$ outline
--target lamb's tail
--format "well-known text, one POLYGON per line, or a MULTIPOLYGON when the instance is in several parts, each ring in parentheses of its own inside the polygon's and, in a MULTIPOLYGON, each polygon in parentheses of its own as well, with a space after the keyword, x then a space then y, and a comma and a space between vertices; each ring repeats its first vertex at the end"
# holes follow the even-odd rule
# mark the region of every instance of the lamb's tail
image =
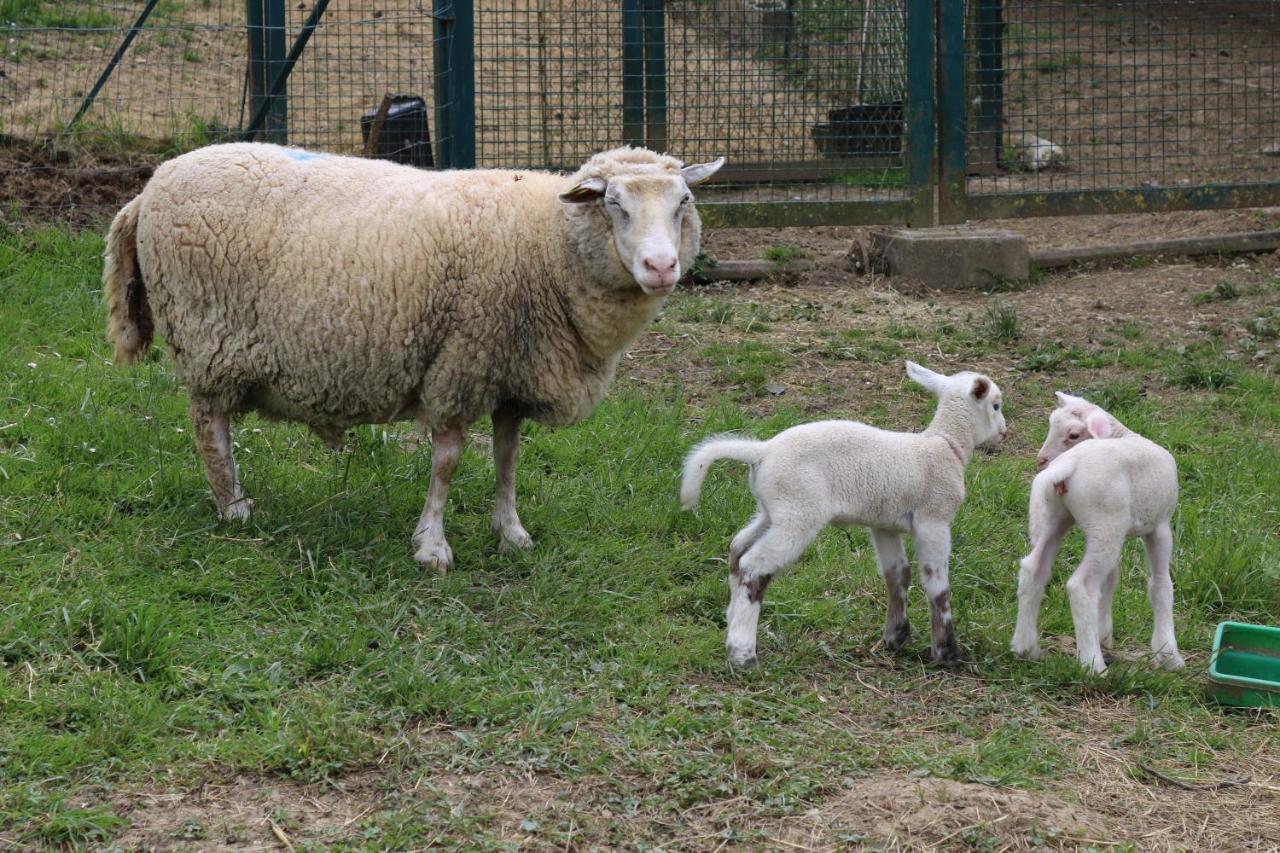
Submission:
POLYGON ((1060 502, 1062 495, 1066 493, 1068 480, 1075 473, 1076 460, 1067 453, 1053 461, 1033 479, 1029 504, 1028 525, 1028 533, 1033 544, 1038 541, 1043 530, 1051 502, 1060 502))
POLYGON ((115 217, 107 234, 102 282, 108 312, 107 337, 115 343, 115 363, 120 364, 132 364, 141 359, 152 343, 154 332, 154 320, 148 302, 145 286, 139 270, 136 248, 136 235, 140 206, 140 197, 134 197, 115 217))
POLYGON ((718 435, 704 440, 692 449, 685 459, 680 496, 682 507, 687 510, 692 509, 698 504, 702 485, 711 464, 722 458, 729 458, 755 465, 763 458, 765 442, 728 435, 718 435))

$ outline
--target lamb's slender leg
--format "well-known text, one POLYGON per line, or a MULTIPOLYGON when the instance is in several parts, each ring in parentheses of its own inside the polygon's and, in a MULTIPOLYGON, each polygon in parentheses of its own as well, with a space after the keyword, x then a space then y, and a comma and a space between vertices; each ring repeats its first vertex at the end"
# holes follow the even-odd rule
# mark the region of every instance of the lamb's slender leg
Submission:
POLYGON ((1177 648, 1172 615, 1173 591, 1169 566, 1172 548, 1172 535, 1169 524, 1165 522, 1144 538, 1150 567, 1149 598, 1153 610, 1154 626, 1151 644, 1156 664, 1172 670, 1184 668, 1185 663, 1177 648))
POLYGON ((1102 587, 1108 574, 1115 571, 1120 558, 1123 539, 1115 541, 1108 537, 1091 536, 1086 531, 1086 553, 1080 565, 1066 584, 1075 628, 1078 662, 1086 669, 1097 675, 1105 671, 1106 665, 1101 651, 1098 618, 1102 587))
POLYGON ((951 547, 950 525, 943 522, 917 522, 914 533, 921 585, 930 602, 931 626, 931 655, 935 661, 948 665, 959 663, 962 659, 962 654, 956 639, 950 603, 949 570, 949 559, 951 547))
POLYGON ((1071 523, 1062 521, 1048 521, 1029 554, 1022 559, 1018 587, 1018 615, 1011 646, 1013 652, 1021 656, 1034 659, 1042 655, 1038 640, 1038 611, 1043 599, 1046 586, 1051 576, 1053 562, 1071 523))
POLYGON ((727 614, 728 628, 726 645, 731 665, 748 669, 756 664, 757 627, 760 608, 766 588, 775 576, 798 558, 821 530, 823 525, 813 525, 804 521, 780 520, 772 517, 769 525, 743 553, 737 562, 738 576, 736 586, 731 577, 731 599, 727 614))
POLYGON ((910 567, 900 534, 892 531, 871 529, 870 533, 880 573, 887 587, 887 609, 882 641, 887 648, 899 649, 909 644, 911 631, 907 611, 910 585, 910 567))
POLYGON ((519 429, 520 419, 499 411, 493 413, 493 450, 496 472, 495 505, 491 520, 491 530, 503 539, 503 548, 530 549, 534 544, 532 538, 523 527, 518 517, 516 503, 516 482, 515 475, 520 439, 519 429))
POLYGON ((227 412, 219 406, 206 400, 194 398, 190 404, 188 413, 193 425, 196 445, 203 459, 207 478, 214 496, 221 518, 228 521, 249 519, 253 502, 244 497, 237 475, 237 469, 233 454, 230 432, 230 421, 227 412))
POLYGON ((1119 563, 1114 570, 1104 578, 1100 592, 1098 621, 1099 627, 1099 641, 1101 648, 1108 650, 1112 649, 1114 644, 1113 633, 1113 610, 1112 606, 1114 594, 1119 579, 1120 571, 1119 563))
POLYGON ((427 499, 414 534, 415 558, 420 563, 436 567, 442 575, 446 572, 452 561, 452 551, 445 538, 443 520, 451 480, 460 456, 463 442, 463 432, 461 427, 455 426, 440 430, 433 430, 431 436, 431 452, 432 470, 427 499))
POLYGON ((768 527, 768 518, 763 509, 758 506, 756 515, 736 534, 731 542, 729 554, 729 582, 730 602, 726 615, 727 622, 731 624, 738 590, 741 583, 740 560, 742 556, 759 538, 768 527))

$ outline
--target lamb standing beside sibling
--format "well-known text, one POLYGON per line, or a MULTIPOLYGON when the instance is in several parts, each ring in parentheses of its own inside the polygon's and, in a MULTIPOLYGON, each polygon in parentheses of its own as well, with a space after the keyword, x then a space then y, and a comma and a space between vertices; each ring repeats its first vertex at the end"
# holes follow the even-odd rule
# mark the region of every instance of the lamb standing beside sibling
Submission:
POLYGON ((1080 665, 1097 674, 1106 670, 1102 649, 1112 647, 1112 598, 1118 580, 1121 551, 1127 538, 1142 536, 1150 565, 1148 593, 1155 618, 1151 646, 1156 664, 1171 670, 1185 666, 1177 648, 1172 616, 1172 586, 1169 568, 1172 548, 1170 521, 1178 499, 1177 469, 1173 457, 1164 448, 1130 430, 1105 411, 1087 400, 1058 392, 1059 406, 1050 415, 1050 429, 1036 460, 1041 471, 1033 481, 1029 509, 1029 533, 1034 548, 1021 562, 1018 590, 1018 617, 1011 648, 1017 655, 1039 657, 1037 614, 1058 548, 1073 524, 1081 527, 1086 537, 1086 554, 1067 585, 1080 665))
POLYGON ((961 660, 951 613, 948 565, 951 547, 951 521, 965 498, 964 472, 975 447, 1002 439, 1006 432, 1001 390, 988 377, 968 371, 945 377, 907 361, 907 375, 939 398, 933 421, 923 433, 890 432, 852 421, 825 421, 792 427, 764 442, 720 435, 703 441, 686 456, 680 499, 686 510, 696 506, 709 465, 720 458, 733 458, 750 464, 749 483, 758 512, 731 542, 727 647, 730 663, 743 668, 756 663, 757 625, 761 602, 770 580, 793 563, 826 526, 869 526, 879 569, 889 591, 883 641, 889 648, 902 648, 911 638, 907 609, 910 569, 900 535, 908 532, 914 537, 921 581, 931 607, 931 648, 933 659, 949 664, 961 660))
POLYGON ((196 439, 220 515, 227 520, 248 518, 250 507, 238 480, 230 432, 231 416, 249 410, 305 423, 332 444, 352 425, 412 419, 431 435, 432 471, 427 500, 415 533, 416 559, 443 571, 453 558, 442 525, 447 493, 461 450, 465 426, 492 414, 497 481, 492 526, 507 544, 524 548, 533 544, 515 512, 515 468, 521 418, 562 426, 585 418, 605 393, 623 350, 652 319, 699 250, 701 224, 688 187, 710 177, 724 161, 690 166, 643 149, 621 148, 593 156, 571 177, 531 171, 489 170, 429 172, 378 160, 322 155, 263 143, 208 146, 161 164, 142 192, 118 213, 108 233, 103 281, 117 363, 134 363, 146 352, 156 329, 166 338, 179 377, 187 384, 196 439))

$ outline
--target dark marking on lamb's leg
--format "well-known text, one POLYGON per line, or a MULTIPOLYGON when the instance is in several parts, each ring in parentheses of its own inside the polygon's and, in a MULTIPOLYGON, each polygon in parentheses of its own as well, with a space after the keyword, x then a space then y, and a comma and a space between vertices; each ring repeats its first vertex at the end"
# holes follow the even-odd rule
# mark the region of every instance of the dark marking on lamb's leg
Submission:
POLYGON ((452 561, 452 553, 444 534, 443 518, 451 481, 460 456, 463 442, 463 432, 459 425, 442 430, 433 430, 431 451, 432 471, 426 502, 415 532, 414 541, 416 546, 415 559, 424 564, 436 567, 441 574, 445 574, 452 561))
POLYGON ((931 601, 931 649, 934 660, 947 666, 956 665, 962 661, 963 657, 956 639, 950 605, 950 594, 948 589, 934 595, 931 601))
POLYGON ((752 604, 760 604, 764 597, 765 592, 773 579, 773 575, 759 575, 745 582, 747 591, 748 599, 752 604))
POLYGON ((900 534, 889 530, 871 529, 871 536, 876 555, 879 572, 885 583, 887 592, 886 617, 882 640, 885 647, 891 649, 901 649, 909 644, 911 635, 908 613, 908 606, 911 572, 900 534))
POLYGON ((504 548, 511 547, 529 550, 533 545, 533 540, 519 520, 516 503, 516 466, 519 449, 520 435, 519 430, 520 418, 500 409, 492 414, 494 431, 493 448, 496 475, 495 480, 495 504, 491 522, 491 531, 502 538, 504 548))
POLYGON ((220 515, 224 520, 247 520, 250 515, 252 502, 244 497, 238 480, 236 464, 233 456, 229 416, 225 410, 205 400, 193 399, 190 404, 188 413, 193 425, 196 445, 204 461, 206 474, 220 515))
POLYGON ((1054 490, 1056 495, 1061 496, 1067 494, 1068 490, 1067 481, 1063 480, 1054 484, 1054 490))

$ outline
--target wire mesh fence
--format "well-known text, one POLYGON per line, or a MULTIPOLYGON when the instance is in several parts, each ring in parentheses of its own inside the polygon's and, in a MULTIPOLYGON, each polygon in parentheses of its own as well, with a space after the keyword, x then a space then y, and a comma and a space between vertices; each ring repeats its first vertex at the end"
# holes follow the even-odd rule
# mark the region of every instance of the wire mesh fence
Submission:
POLYGON ((981 107, 970 112, 968 143, 971 174, 966 190, 971 197, 996 194, 1273 183, 1280 180, 1280 4, 1269 0, 1138 0, 1098 3, 1057 0, 973 0, 965 46, 980 70, 970 76, 971 96, 981 107))
MULTIPOLYGON (((953 201, 943 192, 942 217, 1032 212, 1018 200, 1103 191, 1260 186, 1280 197, 1280 4, 1270 0, 1123 0, 1101 3, 1034 0, 873 0, 481 0, 474 4, 421 0, 331 0, 266 115, 265 138, 342 153, 410 152, 413 165, 573 169, 592 153, 625 142, 659 148, 691 161, 726 155, 730 164, 698 196, 724 220, 757 223, 927 220, 933 215, 932 185, 954 179, 953 201)), ((89 219, 109 213, 139 188, 155 163, 182 150, 239 137, 319 0, 0 0, 0 165, 6 203, 4 215, 89 219), (145 11, 135 37, 78 124, 73 119, 145 11)), ((1264 196, 1202 194, 1194 199, 1170 194, 1168 204, 1222 205, 1264 196)))

